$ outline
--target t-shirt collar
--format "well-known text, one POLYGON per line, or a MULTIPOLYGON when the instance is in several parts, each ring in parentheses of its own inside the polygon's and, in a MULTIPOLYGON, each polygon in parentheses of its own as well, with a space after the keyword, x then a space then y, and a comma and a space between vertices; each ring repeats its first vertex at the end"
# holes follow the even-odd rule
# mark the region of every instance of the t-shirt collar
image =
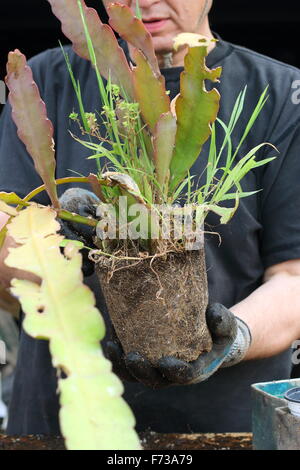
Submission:
MULTIPOLYGON (((230 43, 223 40, 218 33, 214 32, 213 33, 214 36, 218 41, 214 48, 208 55, 206 61, 206 65, 210 68, 216 67, 229 55, 230 55, 233 49, 230 43)), ((182 65, 177 67, 173 67, 169 69, 161 69, 165 78, 169 74, 173 74, 174 72, 183 70, 182 65)), ((122 47, 124 51, 128 61, 130 61, 129 51, 127 42, 120 38, 119 43, 121 47, 122 47)))

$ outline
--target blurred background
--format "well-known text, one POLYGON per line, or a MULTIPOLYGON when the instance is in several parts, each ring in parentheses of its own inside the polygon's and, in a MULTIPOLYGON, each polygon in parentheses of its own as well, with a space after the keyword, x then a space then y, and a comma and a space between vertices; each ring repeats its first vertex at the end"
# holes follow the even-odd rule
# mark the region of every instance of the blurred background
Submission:
MULTIPOLYGON (((249 2, 238 0, 214 0, 214 5, 210 17, 212 29, 220 34, 223 39, 246 47, 276 59, 300 68, 300 53, 298 43, 298 37, 299 19, 293 8, 283 8, 282 2, 276 2, 269 0, 253 0, 249 2)), ((46 49, 58 46, 58 40, 65 44, 67 41, 60 31, 60 24, 52 14, 49 4, 46 0, 10 0, 1 2, 0 19, 0 81, 5 78, 5 66, 8 52, 18 47, 28 58, 46 49)), ((16 359, 17 341, 16 326, 11 316, 9 320, 5 314, 8 310, 16 316, 17 307, 14 301, 0 291, 0 328, 0 332, 10 345, 10 360, 2 374, 5 379, 5 386, 10 389, 10 376, 16 359)), ((97 9, 103 21, 106 21, 106 16, 100 0, 86 0, 86 4, 97 9)), ((294 369, 293 375, 300 377, 300 365, 294 369)))
MULTIPOLYGON (((299 19, 292 8, 283 8, 282 3, 269 0, 260 1, 256 0, 249 2, 238 0, 214 0, 214 5, 211 14, 211 23, 213 30, 219 33, 224 39, 252 49, 287 63, 300 67, 300 53, 298 45, 298 33, 299 19)), ((8 51, 17 48, 22 49, 28 58, 47 48, 57 47, 59 38, 63 42, 67 42, 62 36, 59 23, 52 15, 49 4, 46 0, 10 0, 1 2, 0 19, 0 80, 5 76, 5 64, 8 51)), ((97 9, 104 21, 106 18, 101 0, 86 0, 87 5, 97 9)))

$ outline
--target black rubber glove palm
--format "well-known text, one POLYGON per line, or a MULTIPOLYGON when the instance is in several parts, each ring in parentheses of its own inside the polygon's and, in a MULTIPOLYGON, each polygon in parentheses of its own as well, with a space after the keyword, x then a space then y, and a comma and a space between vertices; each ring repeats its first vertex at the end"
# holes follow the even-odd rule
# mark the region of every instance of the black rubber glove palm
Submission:
MULTIPOLYGON (((69 211, 85 217, 91 216, 95 219, 97 206, 100 202, 95 194, 87 190, 80 188, 70 188, 62 194, 59 200, 62 208, 69 211)), ((90 248, 96 248, 93 238, 95 234, 95 229, 87 225, 59 219, 61 227, 61 232, 67 239, 80 241, 90 248)), ((88 259, 88 250, 83 248, 81 252, 83 258, 82 269, 84 276, 89 276, 93 274, 94 270, 94 262, 88 259)))
MULTIPOLYGON (((231 349, 238 335, 238 321, 242 321, 221 304, 213 304, 208 307, 206 313, 206 321, 213 340, 213 346, 211 352, 201 354, 198 359, 192 362, 186 362, 173 357, 163 357, 159 362, 158 367, 153 367, 149 361, 136 352, 132 352, 125 355, 113 329, 112 330, 112 340, 107 342, 106 349, 108 358, 112 361, 114 372, 122 379, 128 381, 139 381, 148 386, 155 389, 162 388, 173 385, 186 385, 201 382, 207 379, 218 370, 226 360, 229 360, 231 349)), ((242 322, 246 332, 249 331, 249 342, 251 337, 248 327, 242 322)))

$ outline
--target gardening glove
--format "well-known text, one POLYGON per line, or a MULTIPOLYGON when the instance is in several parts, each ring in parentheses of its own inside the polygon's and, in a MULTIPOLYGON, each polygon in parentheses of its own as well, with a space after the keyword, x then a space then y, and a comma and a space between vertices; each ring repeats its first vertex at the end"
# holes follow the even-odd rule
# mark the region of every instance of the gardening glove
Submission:
MULTIPOLYGON (((95 218, 96 216, 96 210, 99 203, 100 202, 97 196, 93 193, 87 190, 80 188, 70 188, 63 193, 59 200, 62 208, 63 209, 70 211, 85 217, 91 216, 95 218)), ((95 234, 95 228, 87 225, 59 219, 61 227, 60 233, 64 235, 67 239, 80 241, 90 248, 96 248, 93 238, 95 234)), ((93 274, 94 270, 94 262, 89 259, 88 256, 89 250, 82 248, 81 252, 83 260, 82 263, 82 269, 84 276, 89 276, 93 274)))
POLYGON ((164 357, 159 360, 158 367, 153 367, 147 359, 142 356, 137 352, 131 352, 125 356, 119 342, 116 337, 107 343, 107 353, 109 358, 112 362, 114 371, 121 379, 129 381, 139 381, 155 389, 173 385, 187 385, 201 382, 208 379, 212 375, 221 367, 228 367, 236 364, 242 360, 250 346, 251 342, 251 334, 249 329, 245 322, 236 316, 221 304, 213 304, 207 307, 206 316, 207 325, 212 337, 213 343, 212 350, 201 354, 197 360, 190 362, 186 362, 174 357, 164 357))

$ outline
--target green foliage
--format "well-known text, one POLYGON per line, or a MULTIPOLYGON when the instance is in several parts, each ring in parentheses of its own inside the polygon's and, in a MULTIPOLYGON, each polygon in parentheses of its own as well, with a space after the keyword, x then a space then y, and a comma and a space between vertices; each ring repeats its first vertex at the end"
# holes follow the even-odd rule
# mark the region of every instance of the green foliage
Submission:
MULTIPOLYGON (((164 83, 157 66, 152 40, 140 19, 134 17, 129 8, 119 4, 111 4, 108 9, 111 24, 123 38, 131 44, 131 54, 135 64, 132 70, 135 101, 120 96, 120 90, 115 88, 110 76, 106 87, 101 83, 99 90, 104 105, 101 113, 107 132, 105 137, 92 133, 101 140, 100 144, 88 142, 81 139, 76 139, 95 153, 88 158, 108 160, 111 164, 110 170, 127 175, 135 182, 139 190, 139 196, 145 204, 176 203, 178 196, 186 188, 189 201, 203 206, 202 214, 203 222, 209 210, 219 214, 221 223, 227 223, 237 209, 240 198, 255 194, 255 190, 247 193, 243 192, 240 184, 243 177, 252 169, 269 162, 272 158, 256 162, 256 153, 264 144, 260 144, 243 157, 239 155, 240 149, 266 101, 266 90, 262 95, 247 125, 237 148, 232 151, 231 134, 244 107, 245 89, 239 96, 227 128, 226 123, 221 123, 221 131, 226 131, 221 150, 216 150, 216 122, 220 97, 216 90, 206 91, 205 80, 218 81, 221 73, 221 67, 210 71, 204 62, 211 41, 197 35, 184 34, 176 40, 176 48, 185 44, 191 45, 185 57, 185 69, 181 76, 181 85, 180 94, 171 104, 164 83), (206 184, 200 189, 193 189, 193 177, 188 172, 198 157, 204 143, 211 135, 211 144, 208 159, 206 184), (219 168, 220 158, 226 148, 228 153, 225 168, 219 168), (231 209, 220 206, 223 201, 232 199, 236 202, 231 209), (217 179, 220 172, 224 175, 217 179)), ((125 192, 117 185, 104 191, 106 203, 117 204, 117 196, 125 192)), ((90 51, 93 51, 93 39, 87 31, 86 36, 90 51)), ((101 171, 98 177, 101 182, 101 171)))
POLYGON ((97 65, 104 77, 108 78, 111 73, 112 82, 117 84, 126 95, 133 98, 133 91, 131 73, 124 53, 122 49, 119 45, 113 32, 110 27, 102 23, 96 11, 92 8, 88 8, 83 0, 48 0, 55 16, 61 21, 63 33, 69 38, 73 45, 75 52, 84 59, 91 60, 93 66, 97 65), (86 38, 86 32, 87 28, 93 41, 94 48, 94 52, 91 58, 90 52, 86 38), (84 15, 85 23, 82 22, 82 15, 84 15))
MULTIPOLYGON (((275 149, 270 143, 262 143, 253 148, 244 156, 238 159, 237 157, 242 145, 255 123, 267 99, 266 95, 268 86, 263 92, 249 119, 244 132, 236 148, 233 148, 231 137, 242 114, 245 104, 245 100, 247 88, 246 86, 243 91, 239 93, 232 112, 228 125, 218 118, 216 123, 212 126, 212 130, 206 174, 206 184, 194 192, 194 200, 200 202, 209 201, 210 204, 217 205, 222 202, 228 200, 235 200, 253 195, 258 191, 243 192, 241 185, 241 181, 247 173, 253 169, 271 162, 276 157, 260 160, 256 160, 256 155, 259 150, 265 146, 268 145, 275 149), (221 132, 225 133, 220 149, 216 148, 217 124, 221 132), (225 166, 220 167, 220 160, 224 153, 226 154, 225 166)), ((237 208, 234 207, 232 216, 237 208)))
POLYGON ((30 206, 15 217, 8 227, 9 235, 13 237, 20 246, 11 250, 6 262, 7 266, 28 271, 41 279, 41 284, 28 281, 13 279, 11 292, 18 297, 25 313, 24 327, 26 332, 35 338, 49 340, 53 366, 58 369, 58 387, 60 394, 60 426, 69 450, 129 450, 140 449, 139 439, 134 430, 135 420, 129 408, 121 397, 123 386, 120 380, 111 371, 111 364, 103 355, 100 344, 105 334, 105 325, 100 313, 95 307, 95 299, 93 294, 83 282, 81 267, 81 255, 73 242, 67 243, 63 255, 60 250, 63 238, 56 233, 61 227, 55 219, 56 213, 50 208, 41 208, 30 206), (64 276, 57 276, 58 271, 64 276), (63 372, 67 378, 61 377, 63 372))
MULTIPOLYGON (((157 179, 158 183, 161 185, 167 184, 166 179, 169 175, 169 169, 173 154, 173 150, 175 145, 176 133, 177 130, 176 119, 170 111, 166 113, 162 114, 156 124, 155 130, 153 135, 154 157, 157 179)), ((162 193, 166 192, 162 186, 162 193)))
MULTIPOLYGON (((133 416, 120 397, 123 390, 120 382, 111 372, 111 365, 103 357, 99 344, 104 335, 104 323, 94 305, 92 293, 82 284, 80 249, 82 245, 68 244, 56 233, 59 227, 54 216, 94 226, 97 220, 72 214, 59 208, 55 185, 71 182, 89 183, 102 202, 112 204, 118 210, 118 196, 127 196, 128 209, 138 201, 146 211, 145 218, 150 221, 150 231, 159 239, 163 216, 156 208, 155 204, 175 205, 183 192, 187 201, 197 208, 195 221, 202 224, 210 210, 218 215, 221 223, 227 223, 237 210, 240 198, 252 195, 257 191, 244 192, 241 185, 242 179, 251 170, 269 162, 274 158, 257 160, 256 155, 265 143, 261 143, 241 156, 241 149, 267 99, 265 90, 251 116, 237 147, 233 148, 231 136, 244 109, 246 89, 239 94, 228 124, 217 118, 220 97, 215 89, 207 92, 204 86, 205 80, 218 81, 221 69, 209 70, 205 62, 210 41, 196 35, 185 34, 177 40, 176 45, 189 45, 181 80, 180 95, 171 103, 157 64, 151 37, 141 21, 138 3, 136 19, 129 9, 119 4, 109 5, 110 23, 131 44, 135 65, 131 69, 110 27, 102 24, 95 10, 87 7, 83 0, 48 0, 54 13, 61 21, 63 30, 80 56, 90 61, 95 70, 102 106, 101 110, 85 110, 80 87, 66 53, 65 58, 79 106, 79 113, 71 112, 69 118, 79 123, 84 138, 73 137, 93 153, 89 158, 96 160, 98 173, 82 177, 64 178, 54 181, 55 164, 52 127, 24 56, 18 51, 10 53, 7 82, 19 136, 26 146, 44 183, 23 199, 14 193, 0 193, 0 209, 10 215, 9 232, 21 246, 12 250, 6 261, 8 265, 34 273, 42 279, 41 285, 32 282, 13 280, 13 293, 19 297, 26 314, 25 327, 27 332, 36 338, 49 338, 53 364, 67 375, 66 379, 59 378, 61 401, 60 423, 70 449, 138 449, 140 444, 133 430, 134 422, 133 416), (206 183, 200 188, 194 186, 195 178, 189 171, 210 136, 209 154, 199 156, 207 160, 206 183), (29 202, 46 188, 54 208, 37 208, 29 202), (217 150, 217 132, 225 133, 221 148, 217 150), (223 207, 222 202, 233 200, 233 208, 223 207), (221 159, 226 151, 225 166, 220 166, 221 159), (105 136, 99 132, 102 124, 106 130, 105 136), (63 272, 65 277, 57 276, 57 272, 63 272), (64 246, 64 256, 59 250, 64 246)), ((138 243, 138 254, 145 250, 155 255, 159 250, 159 240, 147 242, 142 236, 138 243)), ((108 244, 103 243, 101 253, 116 259, 108 244)), ((5 226, 0 233, 0 247, 7 232, 5 226)))
POLYGON ((136 8, 135 15, 137 18, 141 20, 142 18, 142 16, 139 4, 139 0, 136 0, 136 8))
MULTIPOLYGON (((221 216, 221 223, 227 222, 237 209, 240 198, 252 195, 256 191, 243 192, 240 181, 252 169, 269 162, 272 158, 257 162, 256 153, 264 144, 260 144, 243 156, 240 155, 241 148, 265 103, 267 89, 263 93, 245 129, 236 150, 232 148, 231 135, 243 111, 246 90, 239 94, 228 125, 217 119, 220 96, 216 90, 206 91, 205 80, 218 81, 222 69, 208 70, 205 61, 211 40, 195 34, 182 34, 175 40, 175 47, 189 45, 185 60, 185 68, 181 76, 180 94, 171 103, 158 67, 151 36, 146 29, 140 18, 136 18, 128 7, 115 3, 109 5, 110 24, 132 45, 131 52, 135 65, 130 69, 116 41, 110 28, 102 24, 96 12, 86 6, 83 0, 49 0, 55 15, 61 20, 64 32, 70 38, 77 53, 90 61, 95 70, 102 106, 101 110, 85 110, 79 82, 75 78, 68 56, 64 54, 79 106, 79 113, 71 112, 70 119, 77 121, 84 138, 72 137, 93 152, 89 158, 96 160, 97 174, 80 180, 90 183, 102 202, 114 205, 118 214, 118 195, 128 195, 129 206, 138 201, 153 213, 153 204, 175 204, 183 191, 186 191, 186 201, 203 206, 202 211, 198 212, 204 220, 208 212, 212 211, 221 216), (189 173, 205 142, 211 136, 211 142, 208 156, 199 156, 207 159, 206 182, 203 187, 195 189, 193 176, 189 173), (224 139, 220 149, 216 148, 216 132, 224 132, 224 139), (219 206, 225 200, 234 200, 234 206, 230 209, 219 206), (220 168, 220 158, 227 150, 226 165, 220 168), (104 136, 100 127, 107 129, 104 136), (128 192, 128 186, 136 189, 128 192), (101 76, 107 77, 106 84, 101 76)), ((51 197, 56 183, 53 178, 53 168, 44 164, 54 156, 46 160, 32 145, 29 149, 51 197)), ((96 221, 82 218, 58 209, 58 216, 95 226, 96 221)), ((24 101, 15 103, 15 113, 20 111, 22 118, 18 124, 20 137, 26 142, 21 131, 24 119, 24 101)), ((51 124, 47 121, 48 128, 39 126, 39 140, 47 142, 49 151, 49 131, 51 124)), ((24 79, 21 73, 19 87, 25 94, 29 75, 24 79)), ((25 204, 42 189, 38 188, 19 204, 25 204)), ((35 129, 35 120, 29 115, 26 123, 35 129)), ((28 69, 22 56, 22 67, 28 75, 28 69)), ((7 195, 0 197, 5 203, 7 195)), ((45 122, 45 111, 43 107, 43 118, 45 122)))

